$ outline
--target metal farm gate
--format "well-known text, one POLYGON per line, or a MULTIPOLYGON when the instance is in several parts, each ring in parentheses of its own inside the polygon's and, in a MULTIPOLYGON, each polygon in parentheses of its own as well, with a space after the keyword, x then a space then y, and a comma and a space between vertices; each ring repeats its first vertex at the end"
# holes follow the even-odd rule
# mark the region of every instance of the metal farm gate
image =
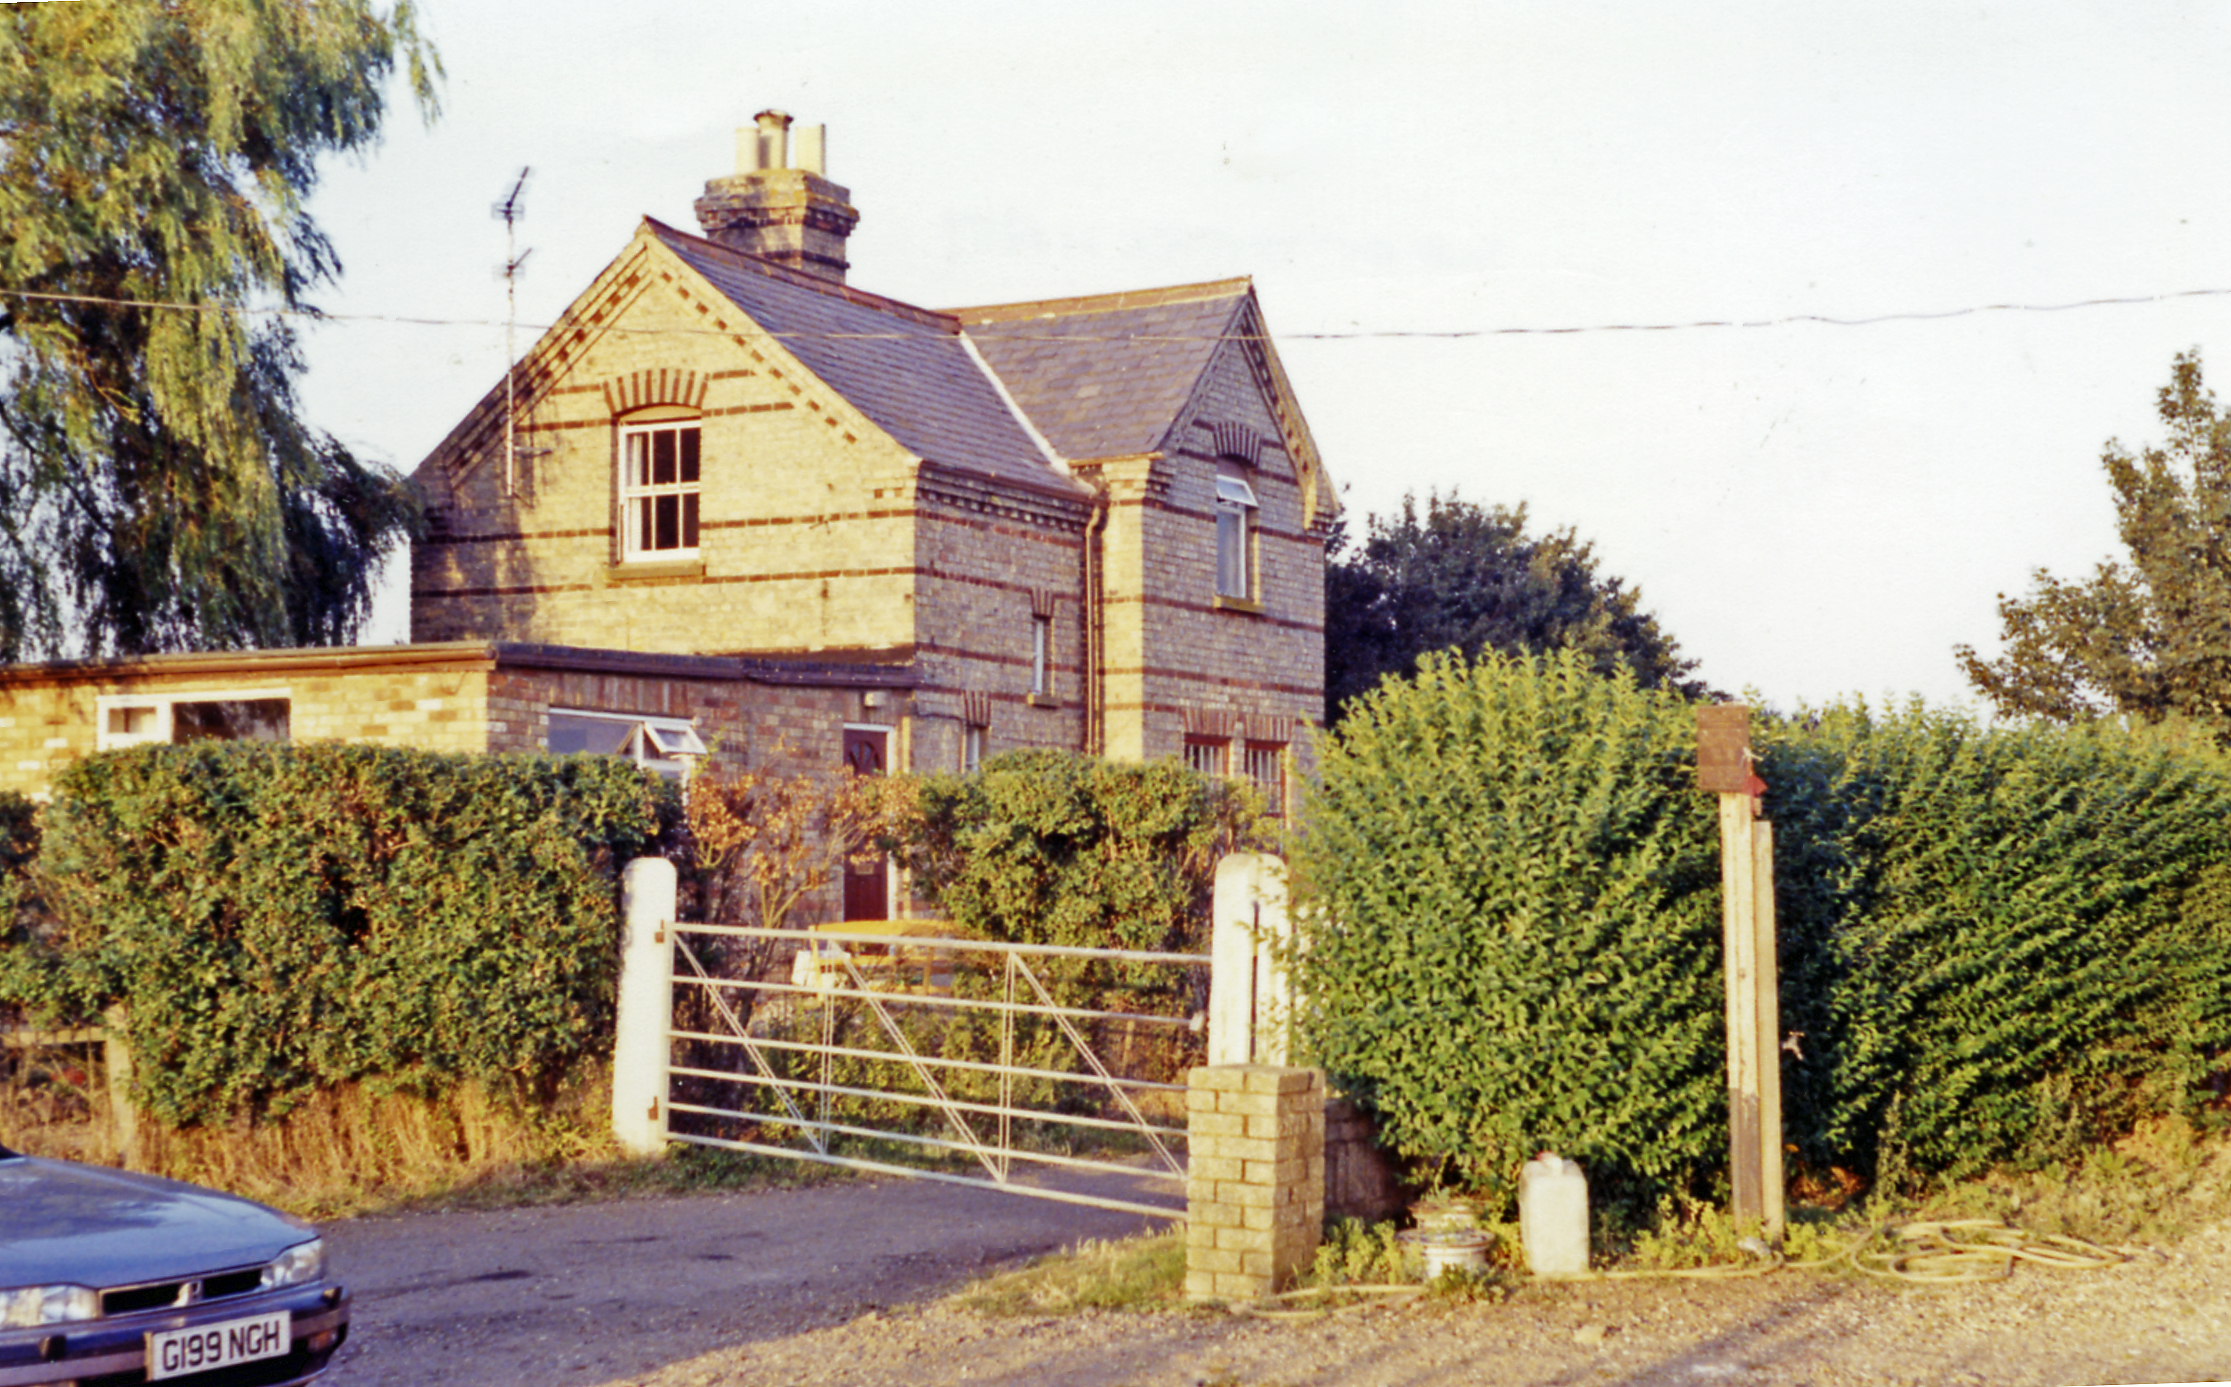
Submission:
POLYGON ((1164 1217, 1184 1216, 1185 1069, 1200 1062, 1210 955, 987 942, 953 937, 940 922, 856 921, 807 931, 682 923, 663 926, 672 943, 661 1118, 666 1139, 1164 1217), (947 1169, 898 1163, 887 1145, 927 1154, 947 1169), (792 952, 786 979, 768 964, 792 952), (1142 1010, 1092 1005, 1111 998, 1142 1010))

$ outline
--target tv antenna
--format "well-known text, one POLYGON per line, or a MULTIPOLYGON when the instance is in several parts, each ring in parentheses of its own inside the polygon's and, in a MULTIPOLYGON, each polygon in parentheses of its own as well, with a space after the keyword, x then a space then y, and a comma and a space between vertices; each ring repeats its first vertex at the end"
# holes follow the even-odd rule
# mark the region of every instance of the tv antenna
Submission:
POLYGON ((532 169, 523 167, 509 194, 492 208, 492 214, 506 225, 506 257, 500 272, 506 283, 507 306, 506 327, 505 436, 505 496, 512 499, 517 493, 515 407, 517 360, 515 351, 516 303, 516 282, 531 251, 517 252, 515 246, 516 224, 524 217, 523 191, 532 169))

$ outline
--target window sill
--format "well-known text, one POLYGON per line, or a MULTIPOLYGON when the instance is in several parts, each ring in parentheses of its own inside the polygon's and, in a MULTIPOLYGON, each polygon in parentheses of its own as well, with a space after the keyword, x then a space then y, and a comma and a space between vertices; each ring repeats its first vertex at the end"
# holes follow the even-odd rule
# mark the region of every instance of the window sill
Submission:
POLYGON ((1058 709, 1062 706, 1061 701, 1051 693, 1035 692, 1027 695, 1025 701, 1027 706, 1038 708, 1058 709))
POLYGON ((603 572, 603 582, 608 585, 648 581, 702 578, 706 567, 701 558, 672 560, 637 561, 608 566, 603 572))
POLYGON ((1261 602, 1218 594, 1213 599, 1214 609, 1252 615, 1261 615, 1265 608, 1261 602))

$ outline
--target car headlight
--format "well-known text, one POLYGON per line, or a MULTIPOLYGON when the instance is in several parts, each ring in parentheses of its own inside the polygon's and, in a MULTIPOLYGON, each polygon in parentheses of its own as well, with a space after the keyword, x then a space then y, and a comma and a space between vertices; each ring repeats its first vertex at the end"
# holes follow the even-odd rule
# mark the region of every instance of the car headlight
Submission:
POLYGON ((263 1268, 260 1285, 264 1290, 314 1282, 323 1276, 325 1259, 322 1239, 314 1239, 290 1248, 263 1268))
POLYGON ((98 1296, 94 1289, 78 1285, 60 1284, 56 1285, 0 1289, 0 1328, 27 1328, 94 1319, 99 1313, 98 1296))

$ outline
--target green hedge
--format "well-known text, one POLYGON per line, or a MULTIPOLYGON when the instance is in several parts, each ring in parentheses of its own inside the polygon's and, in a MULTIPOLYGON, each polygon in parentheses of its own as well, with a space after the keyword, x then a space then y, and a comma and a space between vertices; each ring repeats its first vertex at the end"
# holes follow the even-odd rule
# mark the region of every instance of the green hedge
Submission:
POLYGON ((2231 778, 2219 758, 2111 726, 1989 728, 1914 704, 1887 714, 1840 706, 1798 722, 1766 723, 1757 738, 1776 825, 1785 1027, 1807 1033, 1784 1070, 1793 1139, 1812 1163, 1871 1169, 1886 1160, 1922 1172, 1965 1173, 1995 1161, 2040 1162, 2148 1113, 2180 1108, 2231 1046, 2231 913, 2227 913, 2225 823, 2231 820, 2231 778))
POLYGON ((138 1102, 164 1123, 190 1125, 281 1112, 312 1090, 353 1081, 432 1094, 469 1079, 515 1094, 548 1089, 579 1060, 608 1046, 618 951, 616 868, 656 840, 678 812, 673 788, 616 758, 471 757, 341 744, 282 746, 239 743, 146 748, 85 758, 63 772, 45 817, 40 890, 60 925, 33 936, 19 928, 0 967, 0 997, 58 1020, 92 1020, 116 1002, 128 1006, 138 1102))
MULTIPOLYGON (((1615 1198, 1712 1185, 1725 1164, 1724 1037, 1716 825, 1712 797, 1693 788, 1693 709, 1556 657, 1432 660, 1357 705, 1331 740, 1295 851, 1309 948, 1301 963, 1308 1041, 1337 1080, 1377 1111, 1392 1147, 1454 1183, 1503 1190, 1532 1151, 1551 1147, 1586 1162, 1615 1198)), ((1776 832, 1783 1019, 1802 1053, 1784 1056, 1786 1134, 1808 1164, 1889 1173, 1964 1173, 1995 1161, 2040 1162, 2146 1113, 2189 1103, 2231 1049, 2231 776, 2218 758, 2113 727, 1992 729, 1916 706, 1885 715, 1843 707, 1755 729, 1776 832)))
POLYGON ((1199 775, 1173 760, 1121 764, 1049 748, 1010 752, 990 758, 975 776, 926 776, 919 781, 916 811, 904 849, 919 888, 948 918, 989 938, 1036 943, 1141 949, 1202 949, 1217 857, 1250 842, 1258 808, 1252 791, 1199 775))
POLYGON ((1724 1147, 1717 865, 1708 797, 1685 792, 1693 741, 1687 704, 1598 674, 1568 651, 1541 661, 1428 657, 1413 681, 1391 681, 1355 703, 1321 752, 1321 777, 1293 851, 1308 946, 1299 961, 1306 1041, 1340 1086, 1379 1115, 1383 1141, 1459 1186, 1506 1191, 1524 1160, 1548 1147, 1587 1163, 1597 1184, 1680 1180, 1724 1147))

